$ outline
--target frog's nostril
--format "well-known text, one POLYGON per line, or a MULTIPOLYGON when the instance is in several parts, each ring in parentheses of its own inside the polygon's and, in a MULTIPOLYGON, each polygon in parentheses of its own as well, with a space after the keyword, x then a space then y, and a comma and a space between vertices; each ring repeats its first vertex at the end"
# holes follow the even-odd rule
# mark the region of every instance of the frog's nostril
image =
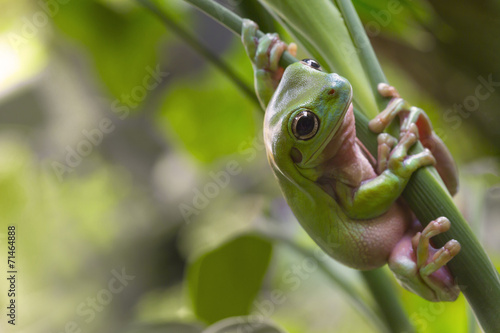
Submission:
POLYGON ((302 155, 300 151, 296 148, 294 146, 291 151, 291 155, 290 153, 293 162, 296 163, 300 163, 302 160, 302 155))
POLYGON ((330 95, 334 95, 335 93, 335 88, 334 90, 333 88, 329 90, 328 94, 330 95))

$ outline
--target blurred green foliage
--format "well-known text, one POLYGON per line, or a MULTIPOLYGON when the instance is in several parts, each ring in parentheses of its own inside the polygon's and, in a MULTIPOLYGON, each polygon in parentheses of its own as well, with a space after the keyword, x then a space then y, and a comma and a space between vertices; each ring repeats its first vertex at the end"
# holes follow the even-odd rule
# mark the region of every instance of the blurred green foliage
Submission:
MULTIPOLYGON (((182 147, 200 161, 207 163, 212 163, 222 157, 237 153, 241 148, 241 144, 246 140, 253 140, 256 133, 256 123, 259 115, 256 111, 256 106, 242 94, 237 87, 216 69, 212 68, 194 80, 190 78, 180 81, 165 94, 164 101, 156 120, 165 135, 174 141, 178 141, 182 147)), ((232 62, 243 63, 246 59, 245 54, 239 46, 236 52, 229 52, 228 57, 232 62)), ((250 83, 253 78, 251 69, 245 73, 245 77, 250 83)))
POLYGON ((209 323, 213 323, 228 317, 248 314, 253 301, 257 295, 270 260, 272 245, 269 241, 256 235, 243 235, 220 246, 216 249, 205 254, 191 264, 187 273, 190 294, 193 304, 193 309, 197 317, 209 323), (218 306, 214 306, 213 302, 219 302, 218 306))
MULTIPOLYGON (((263 239, 240 235, 250 232, 276 232, 315 250, 285 205, 269 169, 260 141, 262 112, 201 57, 163 27, 156 18, 132 1, 3 1, 0 25, 0 242, 2 250, 0 269, 5 273, 6 233, 8 224, 18 226, 19 328, 27 332, 66 332, 72 327, 91 332, 122 332, 128 326, 131 332, 198 332, 210 322, 232 315, 261 315, 255 304, 264 304, 274 290, 283 290, 286 301, 274 304, 268 316, 289 332, 335 332, 376 331, 350 304, 342 292, 316 269, 293 285, 285 281, 293 266, 303 264, 303 258, 263 239), (112 104, 142 85, 145 77, 157 66, 169 74, 122 118, 112 104), (194 205, 196 190, 202 191, 232 160, 242 168, 199 210, 194 205), (104 117, 112 121, 113 130, 94 143, 83 132, 95 130, 104 117), (77 164, 67 164, 68 148, 77 151, 84 141, 91 142, 77 164), (119 293, 109 284, 123 268, 131 278, 119 293), (178 208, 183 203, 198 211, 187 222, 178 208), (54 167, 54 161, 67 166, 68 171, 61 178, 54 167)), ((499 264, 498 188, 499 180, 497 91, 476 110, 461 118, 457 129, 444 113, 473 93, 479 76, 497 75, 497 35, 485 33, 491 20, 485 11, 495 15, 499 9, 490 4, 481 9, 481 3, 441 4, 437 1, 403 1, 404 9, 382 24, 380 18, 388 8, 388 1, 354 1, 364 23, 378 23, 381 31, 372 39, 387 75, 409 101, 425 109, 460 165, 463 186, 457 202, 482 237, 489 253, 499 264)), ((163 3, 176 13, 177 22, 199 36, 251 85, 253 72, 238 40, 179 0, 163 3)), ((466 306, 463 297, 453 304, 430 304, 396 286, 412 323, 422 332, 467 332, 466 306)), ((354 271, 329 261, 331 269, 349 279, 361 294, 366 295, 365 287, 354 271)), ((260 15, 247 2, 223 1, 230 9, 260 15)), ((7 281, 0 280, 0 304, 6 304, 7 281)), ((8 332, 4 318, 0 324, 8 332)), ((274 25, 266 16, 267 27, 274 25)))
POLYGON ((139 8, 126 3, 119 7, 120 1, 114 6, 98 1, 73 1, 65 5, 61 5, 59 11, 54 17, 55 27, 81 47, 83 52, 88 54, 89 58, 106 87, 114 97, 120 99, 125 92, 129 92, 136 86, 141 84, 145 70, 148 66, 154 68, 159 60, 158 46, 166 37, 164 27, 156 20, 152 20, 150 14, 139 8))

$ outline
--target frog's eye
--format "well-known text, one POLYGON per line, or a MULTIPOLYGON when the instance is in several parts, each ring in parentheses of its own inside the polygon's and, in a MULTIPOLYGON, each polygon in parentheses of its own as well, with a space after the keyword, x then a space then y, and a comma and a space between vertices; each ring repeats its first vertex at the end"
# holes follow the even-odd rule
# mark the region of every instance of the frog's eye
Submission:
POLYGON ((319 71, 322 71, 322 69, 318 62, 312 59, 303 59, 302 62, 308 66, 319 71))
POLYGON ((317 116, 313 112, 307 111, 302 111, 293 119, 292 126, 292 132, 294 136, 298 139, 302 140, 306 140, 310 139, 315 136, 319 128, 319 120, 317 116))

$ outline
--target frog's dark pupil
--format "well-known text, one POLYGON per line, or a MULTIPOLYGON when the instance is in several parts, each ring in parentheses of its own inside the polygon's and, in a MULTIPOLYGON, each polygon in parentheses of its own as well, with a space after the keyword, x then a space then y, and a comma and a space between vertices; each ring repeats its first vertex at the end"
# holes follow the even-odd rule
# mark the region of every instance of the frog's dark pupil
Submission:
POLYGON ((320 68, 320 67, 319 63, 312 59, 303 59, 302 61, 308 65, 309 66, 315 69, 319 70, 320 68))
POLYGON ((315 126, 315 120, 313 115, 308 112, 304 112, 298 121, 297 120, 296 133, 300 136, 305 136, 309 134, 314 130, 315 126))
POLYGON ((306 140, 310 139, 315 136, 319 128, 319 120, 313 112, 306 110, 300 112, 293 118, 292 127, 292 132, 295 137, 300 140, 306 140))

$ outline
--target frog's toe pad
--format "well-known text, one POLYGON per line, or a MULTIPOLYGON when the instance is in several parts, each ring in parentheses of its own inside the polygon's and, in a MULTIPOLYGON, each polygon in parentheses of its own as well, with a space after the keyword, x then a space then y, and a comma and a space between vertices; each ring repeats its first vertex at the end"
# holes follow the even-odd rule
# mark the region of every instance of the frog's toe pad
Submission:
POLYGON ((298 50, 297 44, 292 42, 292 43, 289 44, 287 50, 293 57, 296 57, 297 53, 297 48, 298 50))
POLYGON ((461 291, 456 284, 454 279, 447 267, 445 265, 459 253, 460 249, 460 245, 458 241, 454 240, 450 240, 442 247, 437 249, 432 246, 429 241, 431 237, 449 230, 451 225, 449 220, 445 217, 441 217, 431 222, 421 231, 413 235, 409 233, 403 237, 393 250, 389 259, 389 266, 402 286, 420 296, 430 301, 455 301, 461 291))
POLYGON ((377 89, 381 96, 386 97, 400 97, 399 93, 397 91, 394 87, 389 85, 385 83, 379 83, 377 87, 377 89))
POLYGON ((459 253, 461 247, 458 241, 457 241, 453 239, 449 241, 444 246, 435 253, 432 259, 432 261, 436 262, 439 264, 444 265, 448 262, 455 256, 459 253))

